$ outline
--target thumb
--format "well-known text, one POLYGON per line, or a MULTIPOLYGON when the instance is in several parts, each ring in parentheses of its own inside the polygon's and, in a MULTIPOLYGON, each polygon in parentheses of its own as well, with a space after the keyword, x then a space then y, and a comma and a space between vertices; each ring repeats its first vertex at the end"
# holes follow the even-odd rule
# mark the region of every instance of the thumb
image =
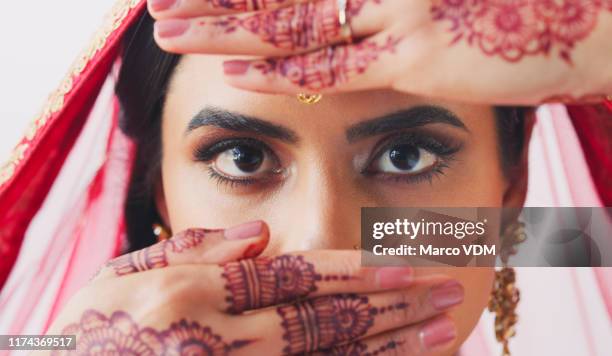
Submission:
POLYGON ((175 235, 171 238, 141 250, 135 251, 111 260, 98 273, 94 279, 120 276, 165 267, 189 264, 221 264, 243 259, 254 258, 263 252, 269 241, 269 229, 266 223, 262 221, 256 221, 221 230, 193 229, 186 230, 175 235))

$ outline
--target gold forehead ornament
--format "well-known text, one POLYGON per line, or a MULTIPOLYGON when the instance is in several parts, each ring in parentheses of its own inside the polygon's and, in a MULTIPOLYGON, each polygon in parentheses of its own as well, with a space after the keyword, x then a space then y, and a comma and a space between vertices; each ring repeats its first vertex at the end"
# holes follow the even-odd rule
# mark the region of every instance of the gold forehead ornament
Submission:
POLYGON ((301 103, 306 104, 315 104, 319 102, 322 98, 322 94, 309 94, 301 93, 297 95, 297 98, 301 103))

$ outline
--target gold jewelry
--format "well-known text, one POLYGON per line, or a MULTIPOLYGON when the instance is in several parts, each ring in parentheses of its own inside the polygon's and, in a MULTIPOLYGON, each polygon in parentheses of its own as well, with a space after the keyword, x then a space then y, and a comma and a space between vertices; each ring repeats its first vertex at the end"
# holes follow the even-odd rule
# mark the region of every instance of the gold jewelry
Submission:
POLYGON ((515 325, 518 320, 516 309, 520 299, 520 292, 516 285, 516 277, 515 270, 510 267, 504 267, 500 270, 495 272, 495 279, 493 291, 488 308, 489 311, 495 313, 495 320, 494 325, 496 338, 503 346, 502 356, 510 356, 509 341, 516 334, 515 325))
POLYGON ((311 94, 301 93, 297 95, 297 99, 304 104, 315 104, 319 102, 322 98, 322 94, 311 94))
MULTIPOLYGON (((338 14, 338 22, 340 29, 340 35, 345 42, 345 43, 350 44, 353 42, 353 37, 352 30, 348 16, 348 0, 337 0, 338 14)), ((297 99, 301 102, 305 104, 315 104, 319 102, 322 98, 322 94, 311 94, 301 93, 297 95, 297 99)))
POLYGON ((338 14, 338 20, 340 28, 340 34, 343 39, 345 43, 349 44, 353 42, 353 38, 352 31, 349 20, 348 15, 348 0, 337 0, 338 14))
POLYGON ((525 225, 523 222, 515 221, 507 226, 504 231, 501 242, 500 255, 503 265, 507 265, 508 260, 510 256, 514 255, 517 251, 515 246, 525 241, 527 237, 525 229, 525 225))
POLYGON ((513 268, 507 267, 507 263, 510 256, 516 253, 515 245, 519 244, 526 240, 525 224, 521 222, 517 221, 506 227, 502 235, 501 252, 501 259, 504 267, 495 272, 495 279, 490 301, 489 300, 488 311, 495 313, 495 320, 494 325, 496 338, 503 346, 502 356, 510 356, 509 341, 516 333, 515 326, 518 320, 516 309, 520 299, 520 292, 516 285, 516 274, 513 268))
POLYGON ((152 229, 153 227, 153 233, 157 238, 158 242, 164 241, 170 239, 171 235, 171 234, 167 228, 160 224, 153 224, 152 229))

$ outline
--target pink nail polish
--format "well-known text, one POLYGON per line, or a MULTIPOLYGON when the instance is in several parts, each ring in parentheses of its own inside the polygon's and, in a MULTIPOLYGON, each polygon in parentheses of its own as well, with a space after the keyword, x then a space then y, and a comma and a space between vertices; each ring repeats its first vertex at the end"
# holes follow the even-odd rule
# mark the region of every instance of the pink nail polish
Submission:
POLYGON ((426 323, 419 334, 423 347, 428 350, 444 345, 448 343, 456 338, 456 329, 452 321, 447 316, 443 316, 426 323))
POLYGON ((462 285, 458 282, 453 280, 453 281, 446 282, 436 286, 432 287, 430 291, 430 300, 432 304, 435 308, 439 310, 443 310, 451 307, 461 303, 464 299, 464 289, 462 285))
POLYGON ((263 222, 259 221, 255 221, 230 228, 224 231, 224 235, 225 239, 230 240, 242 240, 256 237, 262 234, 263 228, 263 222))
POLYGON ((241 75, 246 73, 250 65, 248 61, 238 60, 230 60, 232 61, 227 61, 223 63, 223 67, 225 75, 241 75))
POLYGON ((151 9, 155 11, 161 11, 166 10, 170 8, 175 5, 177 1, 175 0, 148 0, 150 5, 151 9))
POLYGON ((414 275, 412 267, 380 267, 376 272, 376 284, 382 288, 394 288, 407 286, 412 283, 414 275))
POLYGON ((190 25, 190 21, 179 19, 173 19, 169 20, 163 20, 155 22, 155 30, 159 37, 164 38, 168 38, 180 36, 186 32, 190 25))

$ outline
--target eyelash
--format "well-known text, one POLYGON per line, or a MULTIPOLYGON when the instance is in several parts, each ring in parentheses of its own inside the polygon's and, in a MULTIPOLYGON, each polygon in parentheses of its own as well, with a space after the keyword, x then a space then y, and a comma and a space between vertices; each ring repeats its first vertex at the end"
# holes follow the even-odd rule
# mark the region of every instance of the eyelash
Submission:
POLYGON ((414 184, 427 181, 431 184, 434 178, 444 175, 454 159, 456 153, 461 150, 462 146, 460 143, 445 137, 435 137, 430 134, 412 132, 408 133, 404 132, 385 137, 379 141, 374 150, 376 153, 366 162, 365 167, 361 172, 364 176, 375 176, 385 180, 404 183, 414 184), (405 174, 383 173, 370 171, 369 169, 374 162, 382 157, 383 154, 393 147, 401 144, 409 144, 426 150, 435 155, 441 159, 433 168, 425 172, 414 174, 405 174))
MULTIPOLYGON (((198 147, 194 153, 194 159, 195 161, 208 163, 217 157, 220 153, 239 145, 244 145, 260 149, 265 152, 276 161, 275 164, 279 165, 279 160, 270 147, 259 140, 252 138, 245 137, 243 138, 236 138, 223 140, 210 145, 198 147)), ((241 186, 248 186, 257 183, 257 179, 251 178, 231 178, 221 174, 212 167, 210 164, 207 168, 209 178, 216 182, 219 186, 224 185, 230 188, 235 188, 241 186)))
MULTIPOLYGON (((361 173, 365 176, 375 176, 385 180, 401 183, 415 184, 426 180, 432 183, 434 178, 444 175, 446 170, 454 159, 454 155, 461 149, 462 145, 447 138, 435 138, 429 134, 404 132, 386 137, 380 140, 373 150, 377 153, 370 157, 361 173), (399 174, 372 172, 367 169, 388 150, 398 144, 410 144, 429 151, 442 159, 431 169, 426 172, 415 174, 399 174)), ((221 141, 208 145, 198 147, 194 153, 194 161, 209 163, 221 153, 238 145, 245 145, 257 148, 266 152, 271 158, 275 160, 275 164, 280 165, 280 161, 269 146, 259 140, 252 138, 234 138, 221 141)), ((210 178, 220 186, 225 185, 231 188, 253 185, 262 179, 248 178, 231 178, 221 174, 210 165, 207 169, 210 178)))

